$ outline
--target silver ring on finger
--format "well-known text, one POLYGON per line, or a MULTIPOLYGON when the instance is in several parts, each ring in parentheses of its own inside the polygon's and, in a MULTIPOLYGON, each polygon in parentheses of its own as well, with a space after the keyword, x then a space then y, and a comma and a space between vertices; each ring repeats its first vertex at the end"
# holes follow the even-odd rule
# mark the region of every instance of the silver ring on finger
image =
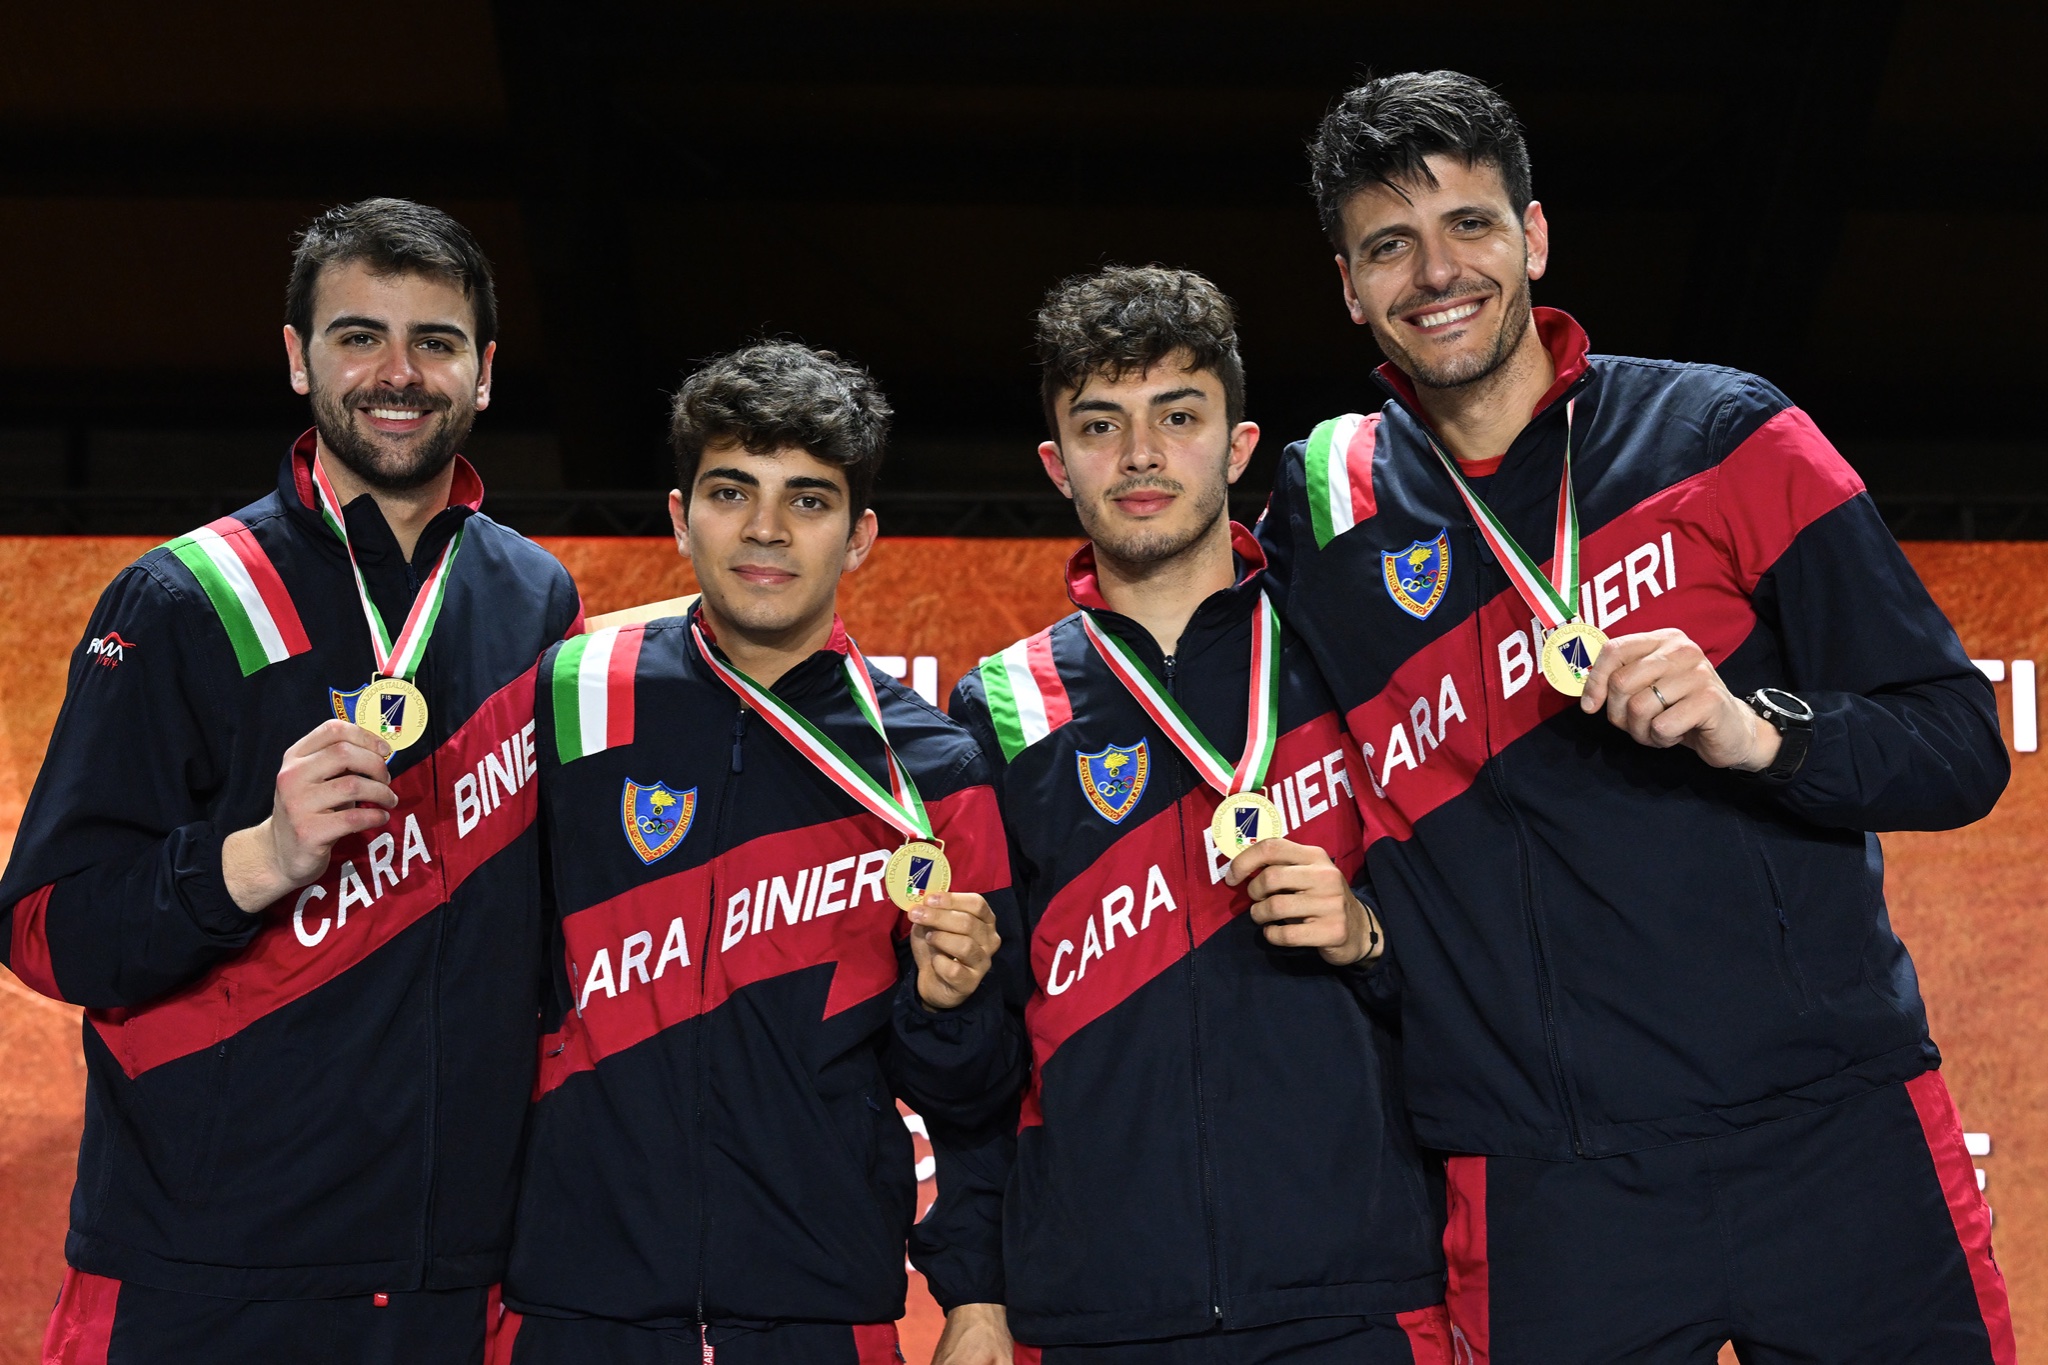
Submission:
POLYGON ((1671 704, 1664 696, 1659 688, 1653 683, 1650 690, 1663 708, 1668 709, 1671 704))

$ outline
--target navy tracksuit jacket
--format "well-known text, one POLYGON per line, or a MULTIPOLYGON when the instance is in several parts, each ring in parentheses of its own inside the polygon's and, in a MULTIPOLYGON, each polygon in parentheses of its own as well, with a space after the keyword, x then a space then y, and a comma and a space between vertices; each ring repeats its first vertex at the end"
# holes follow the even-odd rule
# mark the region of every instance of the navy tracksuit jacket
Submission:
MULTIPOLYGON (((933 1015, 917 1000, 904 914, 884 894, 883 865, 904 836, 846 795, 710 672, 688 630, 695 615, 594 632, 542 659, 539 737, 541 808, 558 945, 505 1301, 519 1312, 557 1317, 600 1317, 664 1328, 773 1322, 892 1323, 905 1311, 905 1240, 941 1305, 1001 1300, 998 1209, 951 1176, 954 1151, 978 1143, 1023 1079, 1024 1047, 991 980, 960 1008, 933 1015), (938 1160, 939 1202, 913 1230, 917 1177, 899 1095, 926 1118, 938 1160)), ((983 760, 967 732, 892 679, 874 674, 890 741, 919 786, 953 866, 953 889, 985 895, 1006 938, 1017 939, 1002 829, 983 760)), ((848 690, 843 629, 831 645, 784 674, 773 691, 879 779, 884 750, 848 690)))
MULTIPOLYGON (((1045 1346, 1168 1337, 1316 1317, 1395 1315, 1442 1301, 1441 1215, 1401 1111, 1391 1040, 1363 1008, 1373 968, 1331 968, 1316 952, 1270 946, 1207 832, 1219 799, 1102 661, 1076 613, 989 660, 959 683, 950 709, 1004 765, 997 779, 1029 935, 1028 1026, 1034 1064, 1002 1210, 1009 1320, 1019 1340, 1045 1346)), ((1235 760, 1245 733, 1252 625, 1263 558, 1249 532, 1235 528, 1245 580, 1201 604, 1168 660, 1144 627, 1107 609, 1094 585, 1092 550, 1084 546, 1069 572, 1070 595, 1100 626, 1131 646, 1224 757, 1235 760)), ((1324 848, 1349 876, 1359 868, 1358 759, 1299 639, 1283 635, 1278 736, 1265 790, 1282 810, 1291 838, 1324 848)))
POLYGON ((1448 475, 1430 449, 1406 378, 1381 368, 1395 397, 1380 411, 1288 448, 1262 529, 1290 627, 1308 643, 1366 760, 1367 892, 1380 908, 1404 985, 1402 1038, 1409 1105, 1421 1141, 1448 1151, 1543 1158, 1595 1157, 1739 1130, 1911 1078, 1938 1064, 1910 958, 1886 919, 1878 830, 1954 828, 1986 814, 2009 775, 1992 694, 1882 522, 1857 477, 1805 414, 1760 378, 1716 367, 1586 354, 1585 334, 1562 312, 1535 310, 1558 380, 1480 493, 1538 562, 1549 558, 1569 399, 1577 400, 1571 455, 1582 531, 1581 614, 1611 635, 1677 626, 1698 642, 1737 696, 1771 685, 1803 696, 1818 712, 1810 755, 1784 783, 1711 769, 1688 749, 1652 750, 1548 687, 1535 664, 1541 628, 1484 547, 1448 475))
POLYGON ((426 527, 409 566, 370 497, 344 509, 371 594, 394 629, 411 605, 418 579, 458 527, 467 528, 416 683, 429 701, 428 733, 388 762, 400 802, 384 830, 340 842, 321 880, 254 916, 234 906, 221 880, 221 840, 269 816, 282 755, 373 674, 372 645, 341 541, 322 523, 310 481, 311 432, 284 461, 277 491, 208 529, 246 595, 218 603, 176 553, 159 547, 122 572, 103 594, 70 667, 66 698, 0 888, 0 934, 9 968, 42 993, 86 1006, 87 1107, 65 1256, 80 1271, 168 1290, 243 1299, 306 1298, 488 1285, 503 1273, 539 1004, 540 905, 531 758, 534 658, 581 619, 575 588, 554 557, 477 512, 483 487, 462 461, 450 505, 426 527))

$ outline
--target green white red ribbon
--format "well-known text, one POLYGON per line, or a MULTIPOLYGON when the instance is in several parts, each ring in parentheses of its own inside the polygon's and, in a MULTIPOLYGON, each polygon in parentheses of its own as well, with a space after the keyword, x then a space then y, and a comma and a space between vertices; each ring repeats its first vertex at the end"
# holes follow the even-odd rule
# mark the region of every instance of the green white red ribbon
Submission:
POLYGON ((1576 399, 1567 401, 1566 449, 1554 526, 1554 544, 1551 573, 1548 577, 1472 490, 1450 456, 1430 437, 1430 444, 1450 474, 1481 535, 1529 607, 1550 631, 1577 618, 1580 539, 1571 471, 1571 436, 1576 399))
POLYGON ((467 528, 458 529, 443 550, 435 566, 418 591, 407 617, 394 640, 370 595, 350 541, 340 501, 317 455, 312 464, 312 474, 324 520, 340 539, 348 555, 357 592, 370 631, 377 675, 411 681, 419 666, 441 610, 450 570, 467 528))
POLYGON ((1222 795, 1234 795, 1263 787, 1277 739, 1279 679, 1280 625, 1278 615, 1262 590, 1254 614, 1246 738, 1240 757, 1234 766, 1223 757, 1129 647, 1097 625, 1090 612, 1082 612, 1083 627, 1105 663, 1208 784, 1222 795))
POLYGON ((856 704, 883 744, 890 784, 885 788, 830 738, 765 687, 718 657, 702 632, 700 624, 693 620, 690 627, 699 650, 713 673, 838 786, 863 807, 911 839, 930 840, 933 836, 930 816, 913 779, 897 757, 888 740, 874 683, 862 654, 849 636, 844 668, 856 704))

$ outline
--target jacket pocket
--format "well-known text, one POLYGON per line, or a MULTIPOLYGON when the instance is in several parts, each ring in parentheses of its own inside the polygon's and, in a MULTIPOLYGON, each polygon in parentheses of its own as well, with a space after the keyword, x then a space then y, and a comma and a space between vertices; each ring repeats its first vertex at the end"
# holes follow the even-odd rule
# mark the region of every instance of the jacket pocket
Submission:
POLYGON ((1780 884, 1767 853, 1751 839, 1751 843, 1768 892, 1769 902, 1776 921, 1771 928, 1776 963, 1781 982, 1800 1013, 1804 1014, 1810 1006, 1808 991, 1793 940, 1793 931, 1780 884))

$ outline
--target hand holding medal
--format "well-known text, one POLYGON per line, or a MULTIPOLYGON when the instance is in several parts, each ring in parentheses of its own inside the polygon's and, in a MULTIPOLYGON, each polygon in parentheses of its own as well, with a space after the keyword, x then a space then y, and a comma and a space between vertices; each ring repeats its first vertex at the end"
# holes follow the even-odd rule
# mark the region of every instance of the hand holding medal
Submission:
POLYGON ((413 682, 442 606, 451 569, 465 532, 459 529, 451 538, 419 591, 397 636, 393 638, 370 595, 350 542, 342 507, 320 460, 316 457, 311 468, 323 518, 340 539, 349 557, 353 579, 370 632, 375 665, 373 680, 355 692, 354 722, 398 751, 412 745, 425 734, 428 712, 425 696, 413 682))
POLYGON ((1277 737, 1280 626, 1277 614, 1262 591, 1254 613, 1246 739, 1237 764, 1228 764, 1130 648, 1100 628, 1088 613, 1081 614, 1085 630, 1103 660, 1208 785, 1223 797, 1212 819, 1210 833, 1219 852, 1232 859, 1256 842, 1281 835, 1281 817, 1273 802, 1256 789, 1263 786, 1277 737))
POLYGON ((1558 692, 1575 697, 1583 694, 1587 677, 1608 641, 1604 633, 1578 616, 1578 594, 1580 538, 1571 470, 1571 436, 1575 406, 1574 399, 1566 407, 1566 447, 1556 513, 1551 574, 1548 578, 1465 481, 1454 460, 1432 439, 1429 443, 1451 476, 1481 536, 1546 632, 1538 657, 1544 677, 1558 692))

